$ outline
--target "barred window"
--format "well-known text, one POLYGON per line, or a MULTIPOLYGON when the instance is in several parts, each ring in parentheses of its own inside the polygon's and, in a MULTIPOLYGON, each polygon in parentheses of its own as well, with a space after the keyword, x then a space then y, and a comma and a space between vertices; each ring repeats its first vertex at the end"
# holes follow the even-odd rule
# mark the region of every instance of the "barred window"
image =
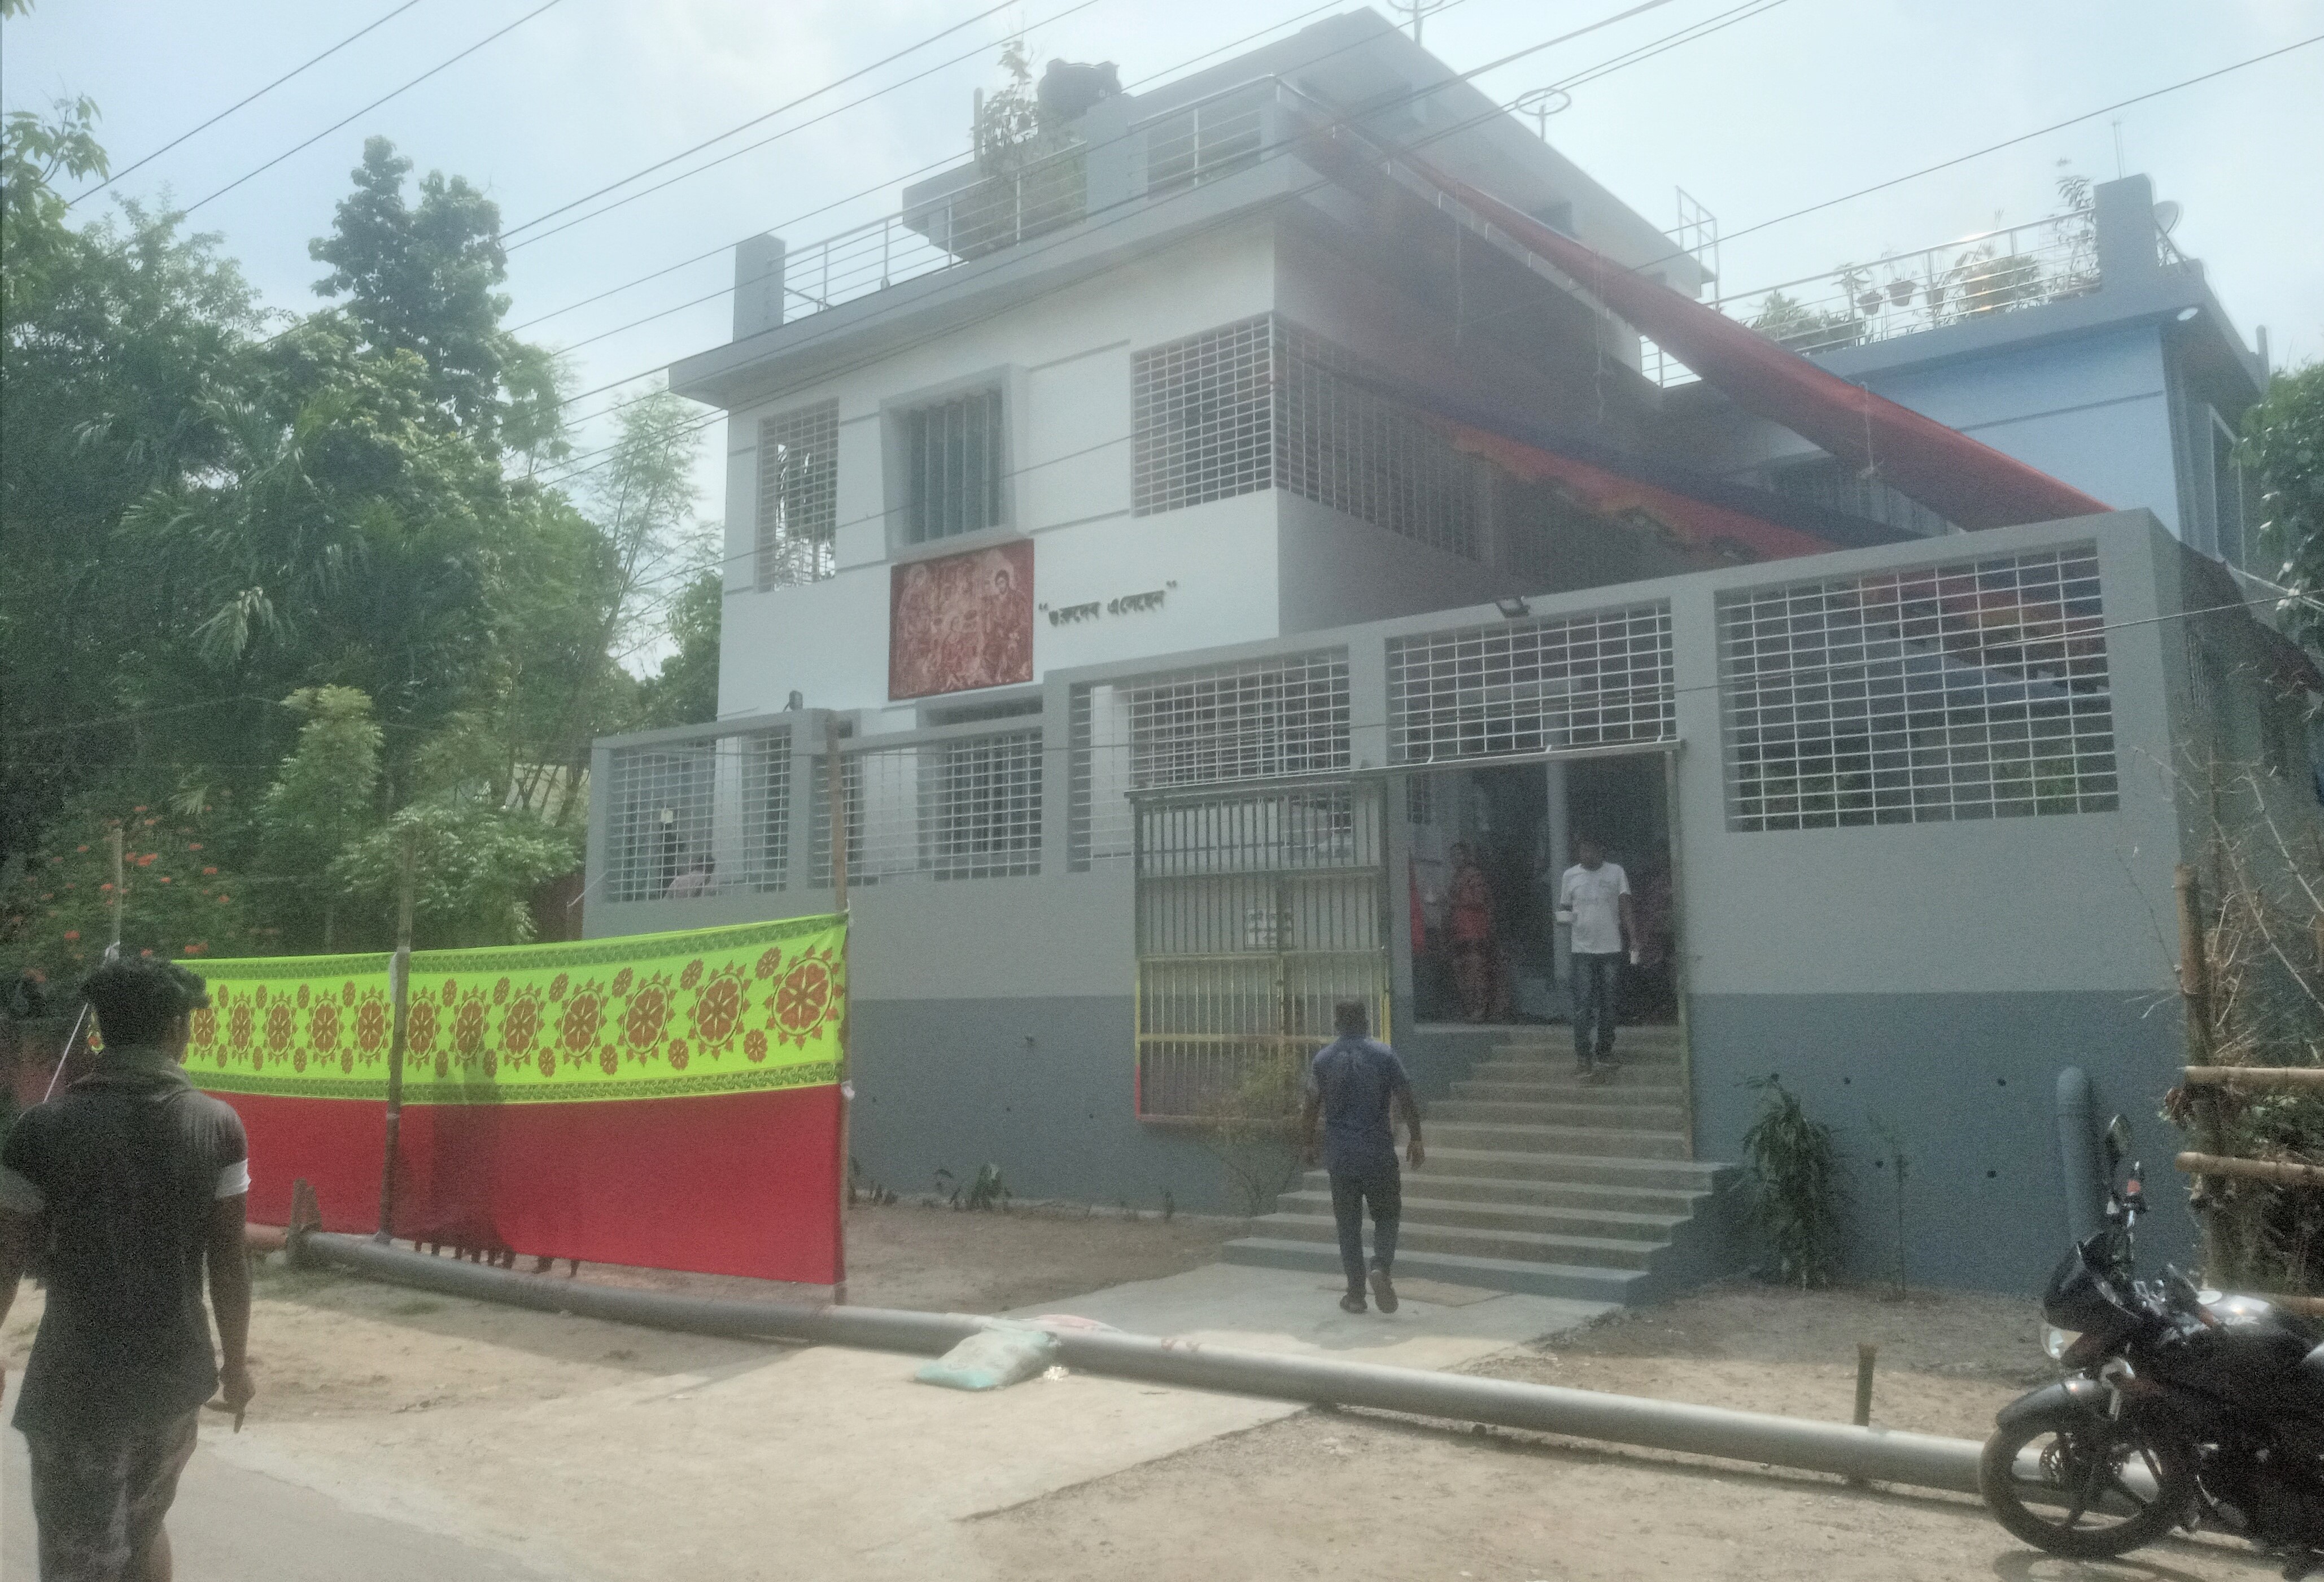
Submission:
MULTIPOLYGON (((1039 872, 1043 809, 1043 734, 1036 729, 890 747, 872 746, 844 754, 843 776, 850 887, 923 879, 948 880, 1034 874, 1039 872)), ((816 826, 812 838, 815 883, 820 888, 832 884, 827 758, 816 776, 816 826)))
POLYGON ((1263 489, 1271 485, 1436 549, 1474 560, 1480 554, 1478 476, 1475 465, 1416 412, 1377 387, 1378 376, 1355 357, 1310 332, 1274 316, 1262 316, 1139 353, 1133 359, 1133 513, 1146 515, 1263 489))
POLYGON ((900 420, 907 499, 906 527, 908 542, 925 542, 998 527, 1004 523, 1006 454, 1002 392, 993 387, 906 411, 900 420))
POLYGON ((1348 665, 1344 651, 1333 650, 1077 688, 1073 696, 1070 848, 1075 867, 1130 854, 1130 791, 1345 772, 1351 765, 1348 665))
POLYGON ((1145 515, 1268 488, 1273 481, 1270 412, 1273 393, 1270 320, 1264 315, 1141 352, 1133 358, 1133 515, 1145 515))
POLYGON ((1675 733, 1671 614, 1667 604, 1655 603, 1571 616, 1511 621, 1390 641, 1388 656, 1391 760, 1406 763, 1443 762, 1467 757, 1672 740, 1675 733))
POLYGON ((1279 389, 1276 477, 1279 486, 1342 513, 1449 553, 1477 559, 1477 484, 1473 463, 1405 404, 1363 384, 1370 373, 1346 352, 1298 327, 1278 321, 1279 389))
POLYGON ((790 772, 789 735, 780 730, 614 750, 611 753, 604 900, 614 902, 694 897, 716 892, 781 890, 788 880, 790 772), (722 805, 732 810, 724 825, 714 816, 722 805))
POLYGON ((2101 811, 2117 807, 2118 782, 2097 555, 2085 547, 1742 591, 1721 597, 1718 615, 1729 828, 1752 831, 2101 811))
POLYGON ((768 419, 761 423, 754 585, 759 591, 817 581, 835 572, 837 406, 834 400, 768 419))

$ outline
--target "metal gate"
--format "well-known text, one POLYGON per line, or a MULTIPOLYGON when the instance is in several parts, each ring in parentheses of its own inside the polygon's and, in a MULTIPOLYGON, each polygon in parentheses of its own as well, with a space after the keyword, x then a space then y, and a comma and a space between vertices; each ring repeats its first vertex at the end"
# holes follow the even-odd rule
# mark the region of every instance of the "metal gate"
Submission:
POLYGON ((1197 1119, 1234 1096, 1248 1078, 1312 1052, 1333 1036, 1333 1006, 1344 998, 1368 1002, 1379 1036, 1387 1037, 1389 993, 1381 787, 1344 783, 1145 793, 1135 800, 1135 856, 1138 961, 1137 1104, 1141 1117, 1197 1119))

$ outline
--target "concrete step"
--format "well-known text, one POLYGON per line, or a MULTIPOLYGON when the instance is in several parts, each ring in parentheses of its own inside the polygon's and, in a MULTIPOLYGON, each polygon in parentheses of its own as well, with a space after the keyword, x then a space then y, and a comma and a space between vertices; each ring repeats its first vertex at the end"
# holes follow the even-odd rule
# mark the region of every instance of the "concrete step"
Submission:
MULTIPOLYGON (((1691 1215, 1711 1190, 1707 1183, 1677 1188, 1528 1179, 1507 1174, 1468 1175, 1439 1171, 1433 1153, 1429 1166, 1418 1170, 1406 1170, 1403 1179, 1406 1193, 1437 1201, 1480 1202, 1676 1217, 1691 1215)), ((1329 1202, 1329 1177, 1321 1170, 1306 1172, 1295 1186, 1296 1191, 1322 1194, 1322 1201, 1329 1202)))
POLYGON ((1431 1123, 1425 1133, 1431 1147, 1558 1154, 1581 1154, 1593 1157, 1683 1160, 1687 1152, 1687 1139, 1677 1131, 1452 1121, 1431 1123))
MULTIPOLYGON (((1628 1303, 1647 1285, 1647 1276, 1641 1271, 1483 1257, 1417 1249, 1398 1251, 1394 1273, 1401 1280, 1427 1279, 1499 1291, 1618 1305, 1628 1303)), ((1334 1281, 1342 1273, 1335 1245, 1268 1236, 1251 1236, 1227 1243, 1221 1252, 1225 1263, 1310 1272, 1334 1281)), ((1332 1300, 1327 1291, 1318 1291, 1319 1301, 1332 1300)))
MULTIPOLYGON (((1654 1251, 1664 1243, 1628 1238, 1462 1226, 1406 1220, 1401 1225, 1398 1247, 1515 1261, 1533 1260, 1561 1264, 1621 1269, 1646 1270, 1654 1251)), ((1252 1233, 1272 1239, 1316 1242, 1337 1247, 1337 1226, 1331 1214, 1302 1215, 1277 1212, 1252 1222, 1252 1233)))
POLYGON ((1675 1083, 1656 1083, 1618 1069, 1609 1076, 1628 1076, 1627 1083, 1585 1083, 1568 1070, 1530 1080, 1480 1080, 1476 1078, 1462 1078, 1452 1085, 1454 1099, 1480 1099, 1495 1104, 1685 1104, 1688 1090, 1675 1083))
POLYGON ((1536 1102, 1489 1101, 1458 1097, 1434 1101, 1426 1107, 1427 1121, 1434 1125, 1466 1123, 1494 1123, 1639 1132, 1677 1132, 1685 1122, 1679 1106, 1637 1103, 1536 1102))
POLYGON ((1616 1187, 1631 1189, 1710 1192, 1733 1167, 1678 1159, 1607 1156, 1578 1151, 1565 1153, 1476 1147, 1431 1134, 1425 1168, 1405 1172, 1408 1187, 1441 1177, 1616 1187))
MULTIPOLYGON (((1625 1212, 1597 1208, 1575 1208, 1525 1203, 1416 1197, 1408 1189, 1402 1201, 1401 1225, 1408 1230, 1423 1225, 1639 1242, 1651 1245, 1664 1244, 1686 1215, 1625 1212)), ((1333 1218, 1330 1190, 1288 1192, 1278 1198, 1276 1211, 1280 1215, 1333 1218)))

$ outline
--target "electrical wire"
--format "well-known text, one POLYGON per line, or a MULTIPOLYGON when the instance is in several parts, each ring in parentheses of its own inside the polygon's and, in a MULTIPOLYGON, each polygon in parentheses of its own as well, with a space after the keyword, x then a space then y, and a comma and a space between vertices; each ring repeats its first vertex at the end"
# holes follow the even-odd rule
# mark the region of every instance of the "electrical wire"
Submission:
MULTIPOLYGON (((1005 0, 797 97, 678 152, 652 162, 535 217, 503 229, 503 241, 676 162, 902 59, 1017 4, 1019 0, 1005 0)), ((835 114, 893 91, 928 74, 925 71, 884 87, 827 114, 835 114)), ((939 69, 982 53, 990 45, 982 42, 973 51, 949 59, 928 70, 939 69)), ((1042 20, 1043 26, 1097 1, 1082 0, 1077 4, 1042 20)), ((800 128, 794 126, 776 134, 778 138, 800 128)))
POLYGON ((183 134, 66 201, 67 209, 112 185, 261 97, 416 5, 420 0, 406 0, 401 5, 183 134))
POLYGON ((250 180, 488 45, 559 4, 561 0, 547 0, 540 5, 297 144, 176 212, 179 217, 186 216, 250 180))

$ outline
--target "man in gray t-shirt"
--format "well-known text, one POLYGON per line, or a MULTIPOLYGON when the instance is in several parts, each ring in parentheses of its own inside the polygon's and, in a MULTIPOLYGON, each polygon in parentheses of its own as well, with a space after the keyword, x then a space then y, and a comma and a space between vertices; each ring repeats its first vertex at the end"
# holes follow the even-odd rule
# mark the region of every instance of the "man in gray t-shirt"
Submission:
POLYGON ((61 1095, 23 1114, 0 1146, 0 1318, 6 1317, 32 1252, 42 1252, 48 1297, 13 1421, 27 1439, 42 1578, 167 1581, 171 1570, 163 1520, 195 1444, 198 1410, 217 1391, 238 1428, 253 1391, 245 1358, 250 1290, 243 1216, 249 1182, 244 1128, 230 1106, 197 1090, 180 1067, 193 1011, 208 1004, 202 979, 176 964, 143 960, 107 962, 82 985, 106 1044, 97 1067, 61 1095), (220 1367, 203 1301, 205 1274, 225 1361, 220 1367))
POLYGON ((1370 1290, 1383 1312, 1395 1312, 1399 1303, 1390 1278, 1400 1217, 1400 1177, 1390 1120, 1391 1105, 1400 1111, 1409 1131, 1408 1161, 1416 1170, 1425 1161, 1419 1114, 1406 1071, 1390 1048, 1368 1037, 1368 1012, 1362 1001, 1344 1001, 1335 1007, 1335 1028, 1341 1036, 1316 1054, 1309 1069, 1302 1121, 1303 1153, 1311 1166, 1318 1161, 1317 1126, 1322 1124, 1321 1161, 1329 1174, 1340 1248, 1348 1287, 1340 1305, 1351 1314, 1366 1311, 1366 1270, 1362 1236, 1363 1210, 1370 1205, 1374 1231, 1374 1253, 1369 1276, 1370 1290))

